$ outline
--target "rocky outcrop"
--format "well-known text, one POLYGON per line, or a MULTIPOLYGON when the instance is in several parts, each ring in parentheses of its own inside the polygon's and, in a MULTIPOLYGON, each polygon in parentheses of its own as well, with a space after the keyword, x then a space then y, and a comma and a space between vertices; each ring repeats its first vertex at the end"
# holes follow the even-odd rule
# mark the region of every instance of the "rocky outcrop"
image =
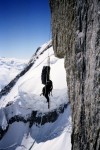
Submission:
POLYGON ((52 28, 53 44, 55 55, 60 58, 65 57, 65 66, 67 77, 69 99, 71 103, 72 113, 72 122, 73 126, 71 142, 72 142, 72 150, 100 150, 100 0, 50 0, 51 15, 52 21, 52 28))
MULTIPOLYGON (((6 118, 7 122, 7 125, 5 129, 2 128, 2 126, 0 126, 0 141, 3 137, 7 132, 11 123, 12 124, 15 122, 20 122, 27 123, 28 121, 29 125, 29 128, 31 128, 33 124, 37 125, 37 126, 41 125, 41 126, 47 123, 48 123, 52 122, 51 123, 55 122, 61 113, 64 113, 65 109, 67 109, 68 105, 69 107, 69 101, 67 104, 63 104, 58 107, 58 108, 53 110, 53 111, 48 112, 50 113, 44 113, 37 111, 32 111, 30 115, 28 116, 30 117, 25 118, 25 117, 20 115, 16 115, 10 118, 11 119, 6 118)), ((10 105, 5 106, 7 107, 10 105)), ((5 113, 5 110, 4 111, 5 113)))

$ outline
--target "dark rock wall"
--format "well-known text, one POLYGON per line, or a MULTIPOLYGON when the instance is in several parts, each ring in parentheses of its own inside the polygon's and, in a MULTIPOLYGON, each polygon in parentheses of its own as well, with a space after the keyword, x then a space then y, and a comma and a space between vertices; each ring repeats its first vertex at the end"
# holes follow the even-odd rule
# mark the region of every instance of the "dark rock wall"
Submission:
POLYGON ((71 141, 72 143, 72 150, 100 150, 100 0, 50 0, 51 15, 52 33, 54 51, 56 56, 60 58, 65 58, 65 65, 67 80, 68 87, 69 99, 71 103, 72 113, 72 120, 73 128, 71 141))

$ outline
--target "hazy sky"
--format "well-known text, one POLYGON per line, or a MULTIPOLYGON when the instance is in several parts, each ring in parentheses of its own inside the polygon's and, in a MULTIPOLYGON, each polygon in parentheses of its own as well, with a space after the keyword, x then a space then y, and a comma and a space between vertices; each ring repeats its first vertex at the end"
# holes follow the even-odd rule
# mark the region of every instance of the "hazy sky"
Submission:
POLYGON ((6 56, 5 57, 25 58, 30 58, 33 54, 37 48, 46 42, 50 39, 50 15, 49 0, 0 0, 0 57, 6 56))

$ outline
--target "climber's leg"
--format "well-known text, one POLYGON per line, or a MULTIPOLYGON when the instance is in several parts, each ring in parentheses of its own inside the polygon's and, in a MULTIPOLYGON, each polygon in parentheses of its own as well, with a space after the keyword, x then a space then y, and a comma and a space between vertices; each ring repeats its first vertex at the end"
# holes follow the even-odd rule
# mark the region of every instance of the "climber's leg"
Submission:
POLYGON ((48 103, 48 110, 50 107, 50 100, 48 95, 45 95, 46 98, 48 103))

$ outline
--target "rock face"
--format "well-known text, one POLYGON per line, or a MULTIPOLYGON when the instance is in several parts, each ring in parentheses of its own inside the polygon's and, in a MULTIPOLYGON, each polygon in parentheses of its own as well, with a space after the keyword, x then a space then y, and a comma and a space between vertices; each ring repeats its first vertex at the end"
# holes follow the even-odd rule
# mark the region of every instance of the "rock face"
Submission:
POLYGON ((54 47, 55 55, 60 58, 65 57, 65 66, 67 77, 68 90, 70 103, 71 103, 72 113, 72 121, 73 127, 71 140, 72 144, 72 150, 100 150, 100 0, 50 0, 51 15, 52 25, 53 47, 54 47))

